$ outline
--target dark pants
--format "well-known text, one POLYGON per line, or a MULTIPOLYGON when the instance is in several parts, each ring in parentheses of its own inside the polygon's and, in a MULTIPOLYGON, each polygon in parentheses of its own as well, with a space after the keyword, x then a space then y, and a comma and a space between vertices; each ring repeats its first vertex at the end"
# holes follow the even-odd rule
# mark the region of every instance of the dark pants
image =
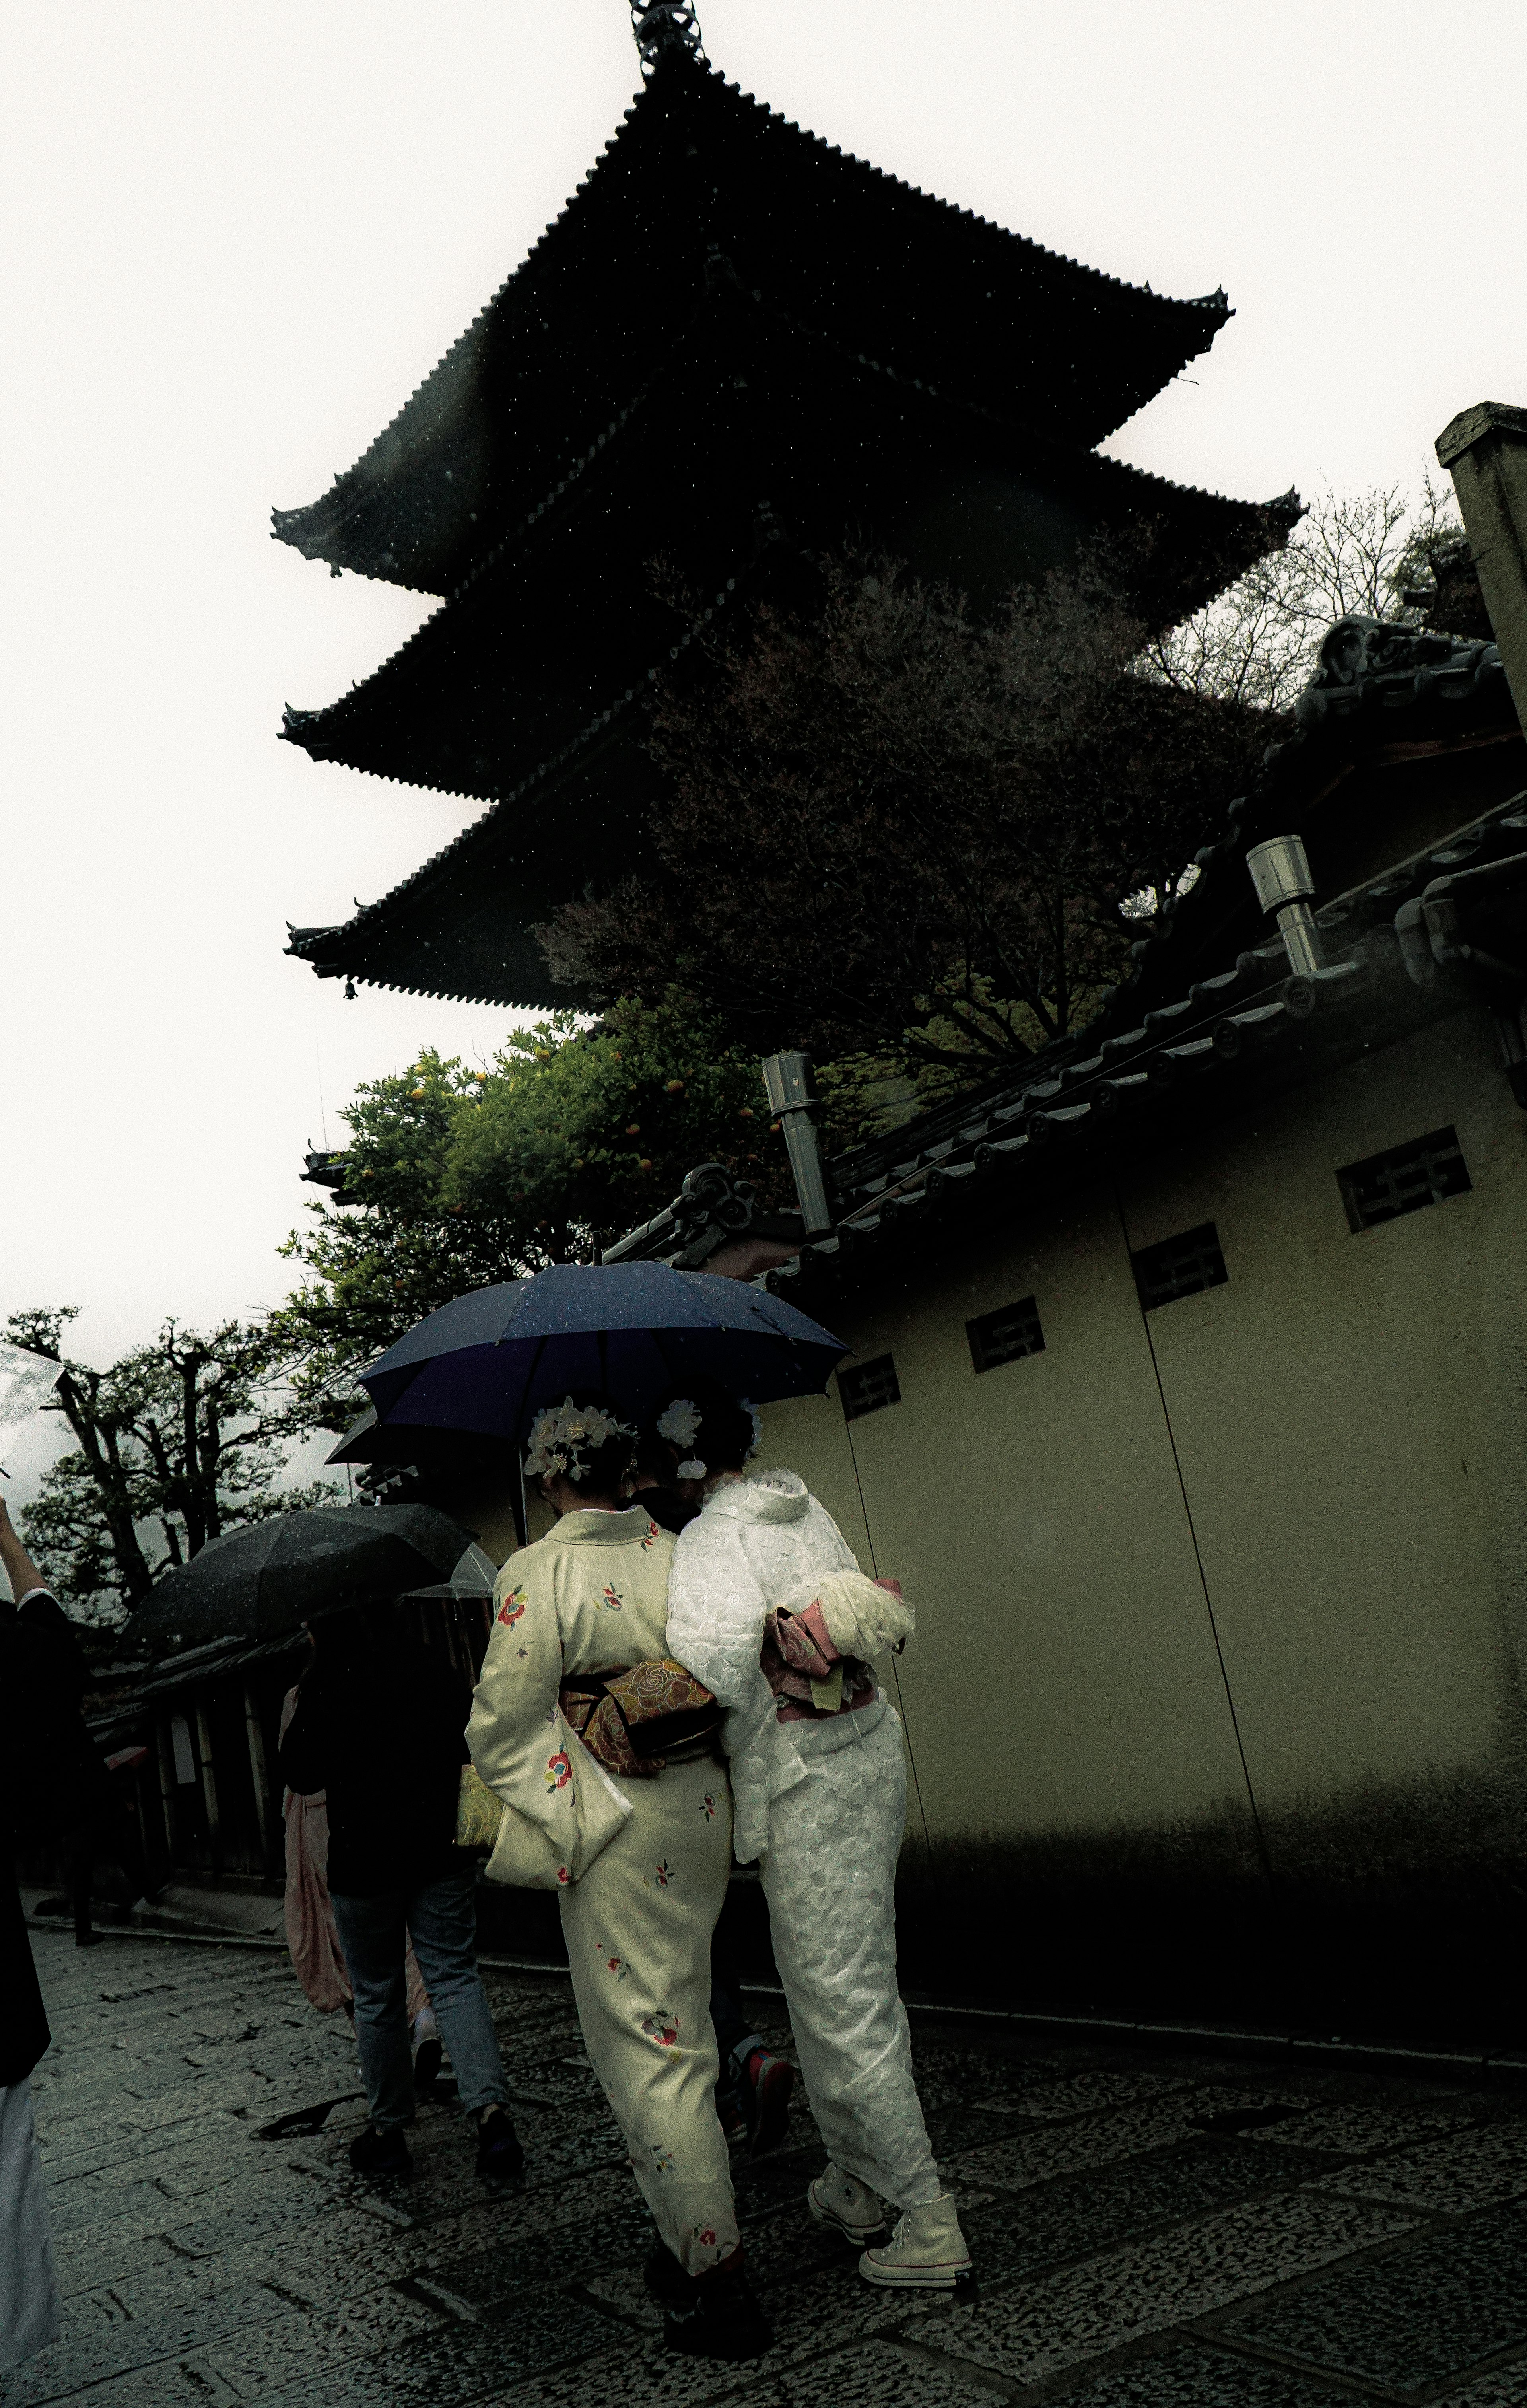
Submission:
POLYGON ((750 2053, 764 2044, 740 2001, 740 1964, 726 1929, 727 1918, 724 1913, 712 1937, 710 2015, 718 2044, 720 2070, 717 2089, 723 2099, 735 2099, 750 2053))
POLYGON ((333 1906, 353 1992, 354 2023, 362 2072, 372 2120, 378 2128, 394 2128, 414 2120, 414 2092, 404 1960, 409 1937, 452 2065, 464 2113, 508 2099, 490 2010, 476 1965, 475 1862, 468 1858, 418 1887, 363 1897, 333 1894, 333 1906))
POLYGON ((120 1863, 127 1878, 132 1904, 144 1897, 149 1882, 139 1837, 131 1811, 114 1796, 107 1800, 88 1820, 64 1836, 64 1850, 77 1938, 90 1933, 92 1927, 92 1894, 96 1865, 101 1861, 120 1863))

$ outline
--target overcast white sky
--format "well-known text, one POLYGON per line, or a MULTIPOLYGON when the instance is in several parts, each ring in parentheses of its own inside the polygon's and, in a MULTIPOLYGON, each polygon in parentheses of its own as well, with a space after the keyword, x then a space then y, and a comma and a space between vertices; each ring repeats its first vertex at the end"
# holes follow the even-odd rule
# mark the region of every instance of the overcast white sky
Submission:
MULTIPOLYGON (((354 1004, 282 954, 285 924, 343 919, 452 837, 478 807, 320 766, 275 739, 282 703, 322 704, 396 649, 430 606, 308 564, 267 538, 269 506, 307 502, 360 452, 554 215, 616 124, 638 80, 625 0, 10 0, 0 20, 0 211, 4 224, 4 838, 0 867, 6 1153, 0 1307, 78 1301, 78 1349, 101 1363, 173 1312, 194 1321, 258 1306, 285 1288, 275 1248, 301 1208, 300 1154, 360 1079, 404 1064, 421 1041, 486 1054, 507 1015, 364 991, 354 1004)), ((1257 8, 1212 0, 701 0, 708 54, 746 89, 881 166, 1110 273, 1181 295, 1225 286, 1238 313, 1209 356, 1123 429, 1110 448, 1149 470, 1242 495, 1416 477, 1441 425, 1477 399, 1527 400, 1520 288, 1527 196, 1520 167, 1527 16, 1519 0, 1484 0, 1459 24, 1420 0, 1283 0, 1257 8)))

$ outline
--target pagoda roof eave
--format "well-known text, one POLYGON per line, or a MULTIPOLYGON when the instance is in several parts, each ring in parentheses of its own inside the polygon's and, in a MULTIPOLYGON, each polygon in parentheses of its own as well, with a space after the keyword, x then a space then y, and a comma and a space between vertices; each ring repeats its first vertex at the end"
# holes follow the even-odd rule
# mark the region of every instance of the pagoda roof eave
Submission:
MULTIPOLYGON (((643 676, 579 727, 559 755, 539 764, 510 791, 489 800, 488 808, 411 875, 343 924, 292 930, 288 951, 324 977, 342 976, 384 987, 487 1003, 549 1008, 581 999, 552 981, 526 924, 552 908, 556 899, 531 857, 556 796, 574 787, 597 788, 605 800, 604 817, 635 847, 642 826, 642 799, 634 789, 630 765, 638 755, 633 713, 635 697, 649 681, 643 676), (608 801, 608 781, 619 771, 621 781, 618 806, 608 801)), ((1176 487, 1112 461, 1098 466, 1135 483, 1148 494, 1218 505, 1220 498, 1176 487)), ((1260 506, 1268 536, 1279 540, 1300 513, 1296 496, 1260 506)), ((447 606, 392 658, 397 663, 460 606, 447 606)), ((746 600, 751 580, 741 563, 733 592, 718 591, 717 601, 746 600)), ((578 882, 578 867, 561 860, 557 867, 566 892, 578 882)), ((1220 504, 1249 521, 1256 506, 1220 504)), ((283 731, 298 744, 310 740, 300 725, 283 731)), ((678 638, 681 652, 698 634, 698 624, 678 638)), ((364 688, 335 709, 355 703, 364 688)))
MULTIPOLYGON (((573 610, 546 620, 542 649, 525 669, 518 702, 504 660, 504 596, 474 581, 459 598, 441 606, 384 662, 330 706, 284 711, 281 738, 321 760, 499 807, 517 798, 603 729, 629 715, 635 700, 698 637, 702 619, 652 622, 652 646, 642 655, 609 657, 604 691, 566 714, 559 733, 547 724, 547 657, 557 649, 578 663, 589 639, 573 610), (492 659, 496 685, 492 722, 482 736, 473 716, 488 681, 476 672, 492 659), (521 758, 504 752, 504 731, 512 727, 521 758)), ((1234 501, 1092 452, 1071 466, 1095 525, 1157 525, 1172 533, 1162 550, 1166 584, 1135 596, 1145 620, 1156 627, 1182 620, 1286 538, 1304 509, 1293 491, 1262 504, 1234 501)), ((714 552, 694 567, 691 584, 709 600, 706 619, 748 598, 761 552, 736 524, 718 533, 714 552)), ((522 611, 531 616, 548 567, 538 556, 521 594, 522 611)), ((937 563, 913 558, 912 571, 937 579, 937 563)), ((894 539, 878 548, 902 554, 894 539)), ((1016 565, 1006 582, 1022 580, 1016 565)))
POLYGON ((1102 274, 906 183, 806 131, 684 55, 664 58, 578 190, 489 304, 356 463, 313 505, 274 513, 273 533, 309 557, 426 592, 447 592, 491 527, 471 514, 489 473, 506 488, 487 517, 514 513, 528 490, 550 487, 723 275, 900 369, 1037 423, 1053 408, 1084 450, 1102 440, 1210 343, 1230 314, 1223 293, 1178 301, 1102 274), (699 134, 705 178, 672 127, 699 134))

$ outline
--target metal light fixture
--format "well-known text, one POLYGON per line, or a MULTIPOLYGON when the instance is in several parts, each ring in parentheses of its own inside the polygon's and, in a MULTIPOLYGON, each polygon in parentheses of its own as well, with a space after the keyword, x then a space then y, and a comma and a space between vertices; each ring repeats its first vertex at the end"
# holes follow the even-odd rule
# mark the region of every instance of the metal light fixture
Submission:
POLYGON ((817 1135, 813 1121, 817 1099, 811 1058, 803 1053, 784 1053, 766 1058, 762 1065, 769 1106, 781 1123, 807 1239, 828 1235, 833 1226, 817 1135))
POLYGON ((1263 911, 1276 911, 1291 970, 1296 976, 1309 976, 1323 967, 1323 953, 1310 903, 1315 888, 1302 840, 1294 835, 1268 838, 1249 850, 1246 862, 1263 911))

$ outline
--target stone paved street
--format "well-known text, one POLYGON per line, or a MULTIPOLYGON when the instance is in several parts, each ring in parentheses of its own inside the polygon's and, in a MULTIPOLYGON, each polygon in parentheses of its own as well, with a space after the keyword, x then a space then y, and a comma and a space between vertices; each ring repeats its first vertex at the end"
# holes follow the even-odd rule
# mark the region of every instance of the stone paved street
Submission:
POLYGON ((523 2196, 493 2204, 477 2192, 466 2137, 448 2101, 421 2107, 411 2183, 380 2196, 349 2175, 346 2145, 364 2117, 349 2025, 309 2011, 280 1952, 128 1938, 81 1954, 61 1934, 35 1942, 55 2037, 35 2084, 65 2305, 64 2338, 0 2385, 6 2408, 86 2398, 97 2408, 257 2401, 264 2407, 681 2408, 734 2399, 753 2408, 979 2408, 980 2401, 1068 2398, 1083 2408, 1311 2408, 1336 2399, 1458 2402, 1458 2408, 1523 2408, 1527 2396, 1527 2094, 1100 2050, 919 2042, 920 2076, 935 2143, 960 2195, 983 2287, 977 2304, 931 2306, 870 2291, 806 2216, 802 2195, 821 2152, 803 2111, 784 2150, 737 2173, 746 2245, 778 2340, 768 2359, 738 2371, 666 2356, 638 2272, 649 2233, 579 2040, 566 1983, 551 1977, 488 1977, 530 2166, 523 2196), (321 2130, 262 2137, 276 2121, 337 2100, 321 2130))

